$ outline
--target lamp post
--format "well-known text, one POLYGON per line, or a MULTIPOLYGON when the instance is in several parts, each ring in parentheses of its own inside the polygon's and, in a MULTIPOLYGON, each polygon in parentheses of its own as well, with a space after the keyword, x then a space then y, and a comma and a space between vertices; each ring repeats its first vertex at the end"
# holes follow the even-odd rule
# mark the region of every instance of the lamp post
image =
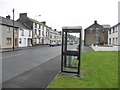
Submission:
POLYGON ((14 50, 14 8, 13 10, 13 52, 14 50))

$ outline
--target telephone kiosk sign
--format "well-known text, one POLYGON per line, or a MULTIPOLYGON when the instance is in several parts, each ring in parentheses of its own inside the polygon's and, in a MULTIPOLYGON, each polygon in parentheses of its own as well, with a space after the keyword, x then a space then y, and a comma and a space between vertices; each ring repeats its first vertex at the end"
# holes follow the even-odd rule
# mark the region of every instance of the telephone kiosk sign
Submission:
POLYGON ((80 66, 81 62, 80 64, 81 58, 81 42, 82 34, 81 36, 82 28, 81 26, 65 26, 63 27, 62 28, 62 41, 61 56, 61 72, 67 73, 71 73, 76 74, 79 76, 80 76, 80 66), (76 35, 78 36, 75 36, 76 35))

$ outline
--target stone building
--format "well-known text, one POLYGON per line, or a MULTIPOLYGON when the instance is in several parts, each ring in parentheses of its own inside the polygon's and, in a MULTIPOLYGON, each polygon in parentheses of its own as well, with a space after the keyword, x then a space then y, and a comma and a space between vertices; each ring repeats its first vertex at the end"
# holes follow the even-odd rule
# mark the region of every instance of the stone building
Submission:
POLYGON ((94 24, 93 24, 84 30, 84 45, 88 45, 87 46, 94 44, 92 45, 104 45, 108 43, 108 30, 110 29, 110 25, 101 25, 96 22, 98 21, 94 21, 94 24))

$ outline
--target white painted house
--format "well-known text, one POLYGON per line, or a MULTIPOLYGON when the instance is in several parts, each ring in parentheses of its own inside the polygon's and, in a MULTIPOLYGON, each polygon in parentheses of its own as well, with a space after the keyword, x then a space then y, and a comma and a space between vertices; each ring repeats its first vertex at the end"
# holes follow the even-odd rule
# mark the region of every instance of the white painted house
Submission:
POLYGON ((108 32, 108 45, 111 46, 115 46, 113 45, 118 46, 120 45, 120 38, 118 34, 120 33, 119 26, 120 28, 120 23, 117 24, 111 28, 108 32))
POLYGON ((20 13, 20 16, 18 20, 16 20, 26 24, 28 26, 32 29, 32 40, 33 44, 37 45, 36 44, 38 45, 39 44, 45 44, 46 28, 46 22, 40 22, 34 19, 28 17, 27 14, 28 13, 20 13))
POLYGON ((18 22, 16 22, 16 24, 19 28, 18 33, 18 47, 25 47, 32 46, 31 42, 32 38, 32 30, 25 24, 18 22))

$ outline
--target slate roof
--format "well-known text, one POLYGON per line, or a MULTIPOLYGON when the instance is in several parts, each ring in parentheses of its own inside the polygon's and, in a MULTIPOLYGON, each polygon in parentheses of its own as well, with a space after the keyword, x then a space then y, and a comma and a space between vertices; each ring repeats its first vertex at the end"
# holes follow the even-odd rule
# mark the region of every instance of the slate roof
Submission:
MULTIPOLYGON (((13 27, 13 20, 6 18, 0 16, 0 17, 2 20, 1 19, 0 24, 13 27)), ((22 23, 18 21, 14 21, 14 27, 18 28, 29 29, 30 29, 27 25, 22 23)))
POLYGON ((108 24, 104 24, 103 26, 102 24, 103 28, 110 28, 112 27, 108 24))
POLYGON ((35 23, 40 24, 45 26, 47 26, 43 24, 43 23, 36 20, 29 17, 28 18, 29 20, 35 23))
POLYGON ((119 25, 120 25, 120 23, 117 24, 110 28, 113 28, 119 25))

